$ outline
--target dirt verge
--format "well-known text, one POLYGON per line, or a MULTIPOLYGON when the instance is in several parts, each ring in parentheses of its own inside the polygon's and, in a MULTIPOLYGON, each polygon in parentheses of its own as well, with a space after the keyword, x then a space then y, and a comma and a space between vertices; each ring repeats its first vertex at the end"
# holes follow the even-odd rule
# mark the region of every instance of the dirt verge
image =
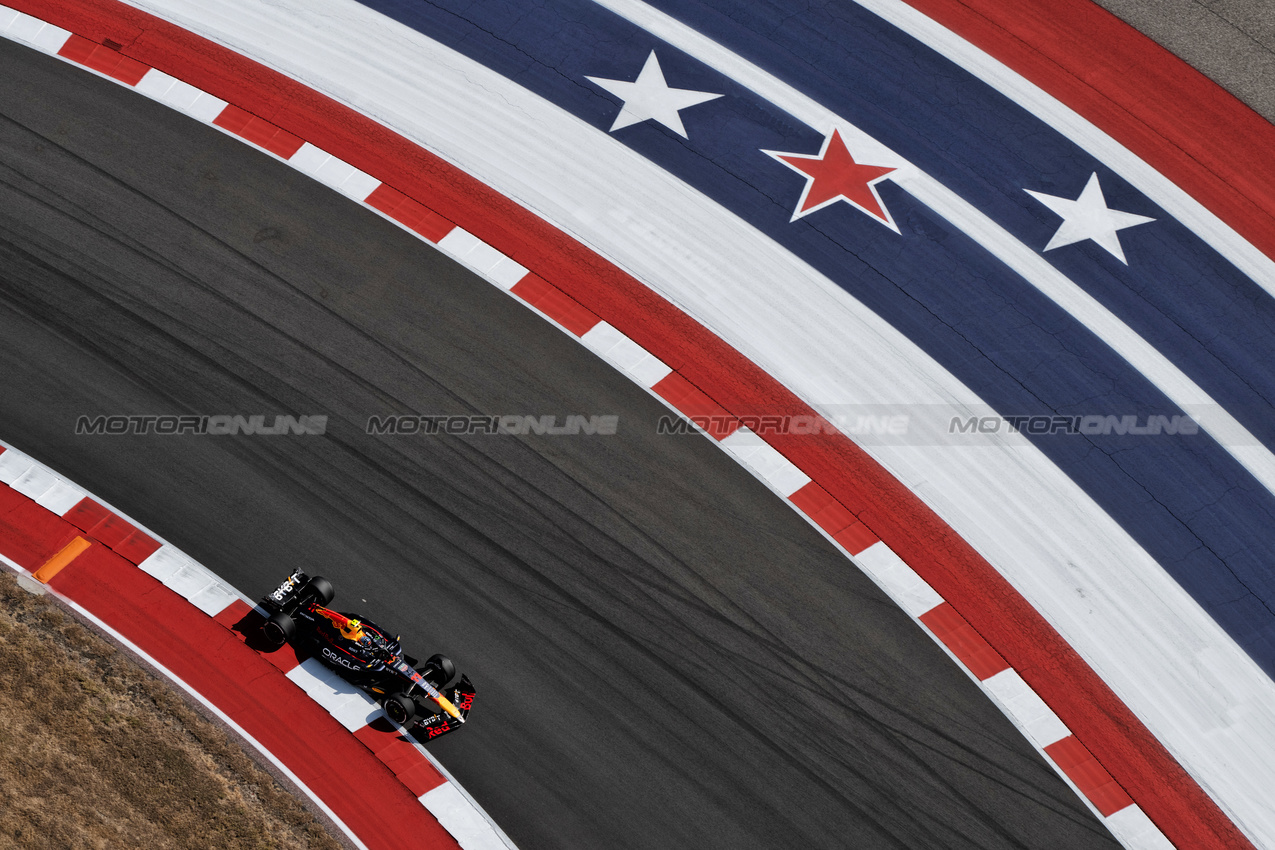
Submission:
POLYGON ((298 848, 341 848, 344 843, 330 834, 296 797, 250 757, 237 739, 192 708, 171 685, 63 610, 55 600, 23 590, 12 573, 0 569, 0 848, 298 848))

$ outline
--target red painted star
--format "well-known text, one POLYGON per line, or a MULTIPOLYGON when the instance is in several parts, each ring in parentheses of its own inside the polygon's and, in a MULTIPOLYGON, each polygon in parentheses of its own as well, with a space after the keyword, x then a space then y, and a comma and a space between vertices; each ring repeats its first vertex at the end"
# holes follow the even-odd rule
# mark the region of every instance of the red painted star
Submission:
POLYGON ((799 202, 791 220, 794 221, 839 200, 843 200, 897 231, 897 227, 878 195, 876 184, 894 172, 897 168, 863 164, 855 161, 836 128, 825 139, 820 154, 816 155, 763 151, 806 177, 806 184, 799 202))

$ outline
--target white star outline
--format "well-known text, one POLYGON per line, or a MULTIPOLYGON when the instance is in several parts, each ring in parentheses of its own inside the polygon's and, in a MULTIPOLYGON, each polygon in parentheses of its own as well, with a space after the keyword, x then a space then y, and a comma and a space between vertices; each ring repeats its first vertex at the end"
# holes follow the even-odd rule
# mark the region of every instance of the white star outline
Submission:
POLYGON ((1108 208, 1097 175, 1094 171, 1079 197, 1074 200, 1024 189, 1027 193, 1064 219, 1043 251, 1048 251, 1090 239, 1128 267, 1128 262, 1118 235, 1121 230, 1157 220, 1153 218, 1108 208))
POLYGON ((685 138, 689 138, 679 114, 681 110, 722 97, 722 94, 685 89, 671 88, 667 83, 654 50, 652 50, 634 82, 589 76, 585 78, 623 101, 623 106, 610 129, 611 132, 648 120, 654 120, 685 138))
POLYGON ((790 223, 842 201, 864 213, 874 220, 885 225, 897 234, 901 232, 890 211, 881 199, 876 184, 895 176, 898 167, 860 161, 841 135, 839 127, 835 127, 825 135, 819 154, 801 154, 767 150, 761 151, 804 177, 806 182, 793 214, 790 223), (884 214, 885 218, 866 208, 843 194, 831 198, 807 210, 803 211, 806 200, 815 183, 815 178, 780 157, 787 157, 809 160, 825 160, 828 149, 834 138, 839 138, 856 164, 895 168, 895 171, 867 181, 866 185, 884 214))

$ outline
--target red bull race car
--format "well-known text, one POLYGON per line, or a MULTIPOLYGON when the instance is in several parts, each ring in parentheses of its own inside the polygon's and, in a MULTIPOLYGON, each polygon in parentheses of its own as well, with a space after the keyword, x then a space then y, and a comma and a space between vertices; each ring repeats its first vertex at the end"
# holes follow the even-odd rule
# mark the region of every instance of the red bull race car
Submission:
POLYGON ((403 653, 398 636, 392 638, 377 625, 353 613, 336 611, 326 607, 334 597, 334 587, 321 576, 310 577, 298 568, 260 602, 269 616, 261 627, 264 639, 277 648, 290 641, 296 648, 311 651, 316 658, 380 703, 390 719, 430 739, 457 729, 466 722, 476 691, 467 676, 458 676, 454 663, 445 656, 436 654, 420 666, 414 658, 403 653))

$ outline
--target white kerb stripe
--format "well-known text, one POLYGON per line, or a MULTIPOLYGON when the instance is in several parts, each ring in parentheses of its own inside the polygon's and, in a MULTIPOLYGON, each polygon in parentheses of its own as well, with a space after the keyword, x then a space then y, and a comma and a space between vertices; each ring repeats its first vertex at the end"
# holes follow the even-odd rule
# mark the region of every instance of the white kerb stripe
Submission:
POLYGON ((0 454, 0 483, 11 485, 36 463, 30 457, 16 450, 10 448, 0 454))
MULTIPOLYGON (((20 12, 15 12, 13 17, 2 31, 7 36, 23 42, 44 52, 55 54, 63 47, 70 36, 70 32, 20 12)), ((3 6, 5 13, 15 11, 3 6)))
POLYGON ((333 189, 354 200, 363 202, 382 182, 355 167, 307 142, 287 161, 294 167, 333 189))
POLYGON ((877 542, 853 557, 854 562, 881 586, 913 617, 918 617, 942 603, 943 598, 895 553, 881 541, 877 542))
POLYGON ((136 91, 150 98, 182 111, 179 103, 193 103, 200 91, 155 68, 150 68, 135 87, 136 91), (189 92, 174 91, 179 83, 187 88, 189 92))
POLYGON ((502 254, 498 262, 484 273, 492 283, 505 290, 510 290, 527 276, 529 270, 512 259, 502 254))
POLYGON ((144 76, 135 89, 145 95, 204 123, 211 123, 227 107, 227 102, 156 69, 151 68, 144 76))
POLYGON ((1031 740, 1041 749, 1070 735, 1070 730, 1034 690, 1010 667, 983 681, 982 685, 989 691, 1007 715, 1017 722, 1031 740))
POLYGON ((642 359, 625 370, 632 379, 642 386, 649 389, 667 377, 673 370, 652 354, 648 353, 642 359))
POLYGON ((462 228, 456 226, 437 243, 437 247, 454 258, 463 261, 472 253, 477 252, 480 256, 485 248, 490 252, 495 251, 475 236, 462 228))
POLYGON ((508 845, 500 838, 484 818, 459 791, 453 783, 449 781, 421 795, 419 800, 457 841, 464 850, 507 850, 508 845))
POLYGON ((348 730, 353 732, 368 725, 385 714, 376 701, 360 691, 355 691, 343 699, 339 699, 330 706, 325 706, 331 716, 344 726, 348 730))
POLYGON ((170 544, 164 544, 138 565, 141 570, 162 582, 179 571, 193 564, 192 560, 170 544))
POLYGON ((12 449, 0 453, 0 482, 9 484, 14 490, 27 497, 59 516, 64 514, 84 497, 84 492, 25 454, 12 449))
POLYGON ((316 702, 326 709, 340 707, 350 694, 351 687, 315 658, 309 658, 285 674, 316 702))
POLYGON ((57 476, 41 464, 33 461, 27 469, 9 484, 13 489, 30 499, 35 500, 54 485, 57 480, 57 476))
POLYGON ((193 561, 189 561, 161 581, 165 586, 189 600, 212 586, 217 580, 215 576, 193 561))
POLYGON ((189 602, 210 617, 215 617, 223 611, 239 598, 238 593, 218 580, 214 582, 203 590, 188 597, 189 602))
POLYGON ((456 226, 436 244, 438 248, 488 279, 502 289, 509 290, 527 275, 528 270, 502 253, 463 229, 456 226))
POLYGON ((333 159, 332 155, 308 142, 304 142, 294 155, 288 160, 289 164, 300 171, 324 182, 319 176, 324 166, 333 159))
POLYGON ((38 498, 36 502, 58 516, 63 516, 87 495, 81 490, 62 478, 58 477, 55 483, 38 498))
POLYGON ((1175 850, 1174 846, 1137 804, 1128 806, 1104 819, 1104 823, 1117 839, 1129 850, 1175 850))
POLYGON ((741 427, 720 442, 721 447, 725 449, 783 496, 787 498, 812 480, 778 451, 747 427, 741 427))
POLYGON ((673 370, 626 335, 606 322, 602 320, 581 337, 580 341, 588 348, 619 369, 645 388, 650 388, 670 374, 673 370))

